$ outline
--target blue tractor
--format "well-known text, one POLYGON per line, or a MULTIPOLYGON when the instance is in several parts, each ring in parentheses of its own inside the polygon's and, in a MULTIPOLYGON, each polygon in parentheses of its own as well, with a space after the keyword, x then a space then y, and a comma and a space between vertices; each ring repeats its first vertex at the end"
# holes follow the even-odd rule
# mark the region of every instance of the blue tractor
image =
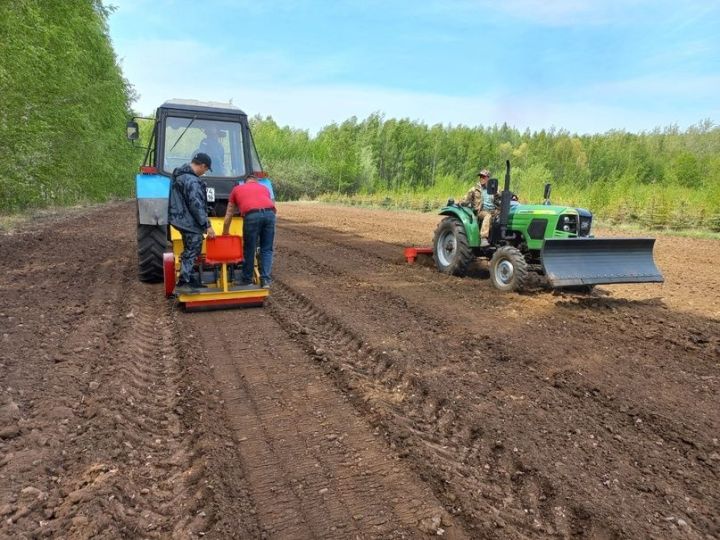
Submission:
MULTIPOLYGON (((168 225, 168 208, 171 179, 174 169, 190 161, 197 152, 204 152, 211 156, 213 170, 203 177, 207 184, 207 200, 209 216, 224 217, 231 190, 251 173, 267 186, 274 198, 272 187, 262 168, 249 126, 247 116, 242 110, 229 104, 209 103, 192 100, 171 100, 164 103, 157 109, 154 119, 142 119, 153 123, 142 166, 136 177, 137 215, 137 241, 139 279, 144 282, 162 282, 164 277, 163 256, 168 247, 171 236, 168 225)), ((135 143, 141 136, 136 116, 127 125, 127 138, 135 143)))

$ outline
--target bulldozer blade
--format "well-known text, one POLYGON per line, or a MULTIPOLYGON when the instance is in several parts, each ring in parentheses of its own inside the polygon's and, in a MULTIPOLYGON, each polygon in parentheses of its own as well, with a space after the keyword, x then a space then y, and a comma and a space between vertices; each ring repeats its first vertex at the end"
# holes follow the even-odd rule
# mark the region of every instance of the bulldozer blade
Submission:
POLYGON ((544 271, 551 286, 556 288, 574 286, 621 283, 663 282, 664 278, 653 260, 654 238, 576 238, 574 239, 549 239, 545 241, 541 254, 544 271))

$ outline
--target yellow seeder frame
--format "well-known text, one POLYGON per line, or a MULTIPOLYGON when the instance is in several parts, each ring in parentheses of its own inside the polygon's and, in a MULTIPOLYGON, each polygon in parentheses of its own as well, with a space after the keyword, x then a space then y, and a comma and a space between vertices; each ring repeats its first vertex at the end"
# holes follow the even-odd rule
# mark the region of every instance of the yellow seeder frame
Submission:
MULTIPOLYGON (((218 274, 218 280, 213 283, 205 283, 209 288, 189 293, 182 293, 177 296, 177 300, 189 308, 218 307, 238 305, 262 305, 269 295, 269 290, 257 287, 253 288, 237 288, 233 286, 233 282, 229 280, 227 264, 223 263, 218 274)), ((184 249, 180 232, 170 225, 170 236, 175 264, 175 278, 176 282, 180 269, 180 255, 184 249)), ((243 219, 238 216, 234 216, 231 223, 229 234, 242 237, 243 227, 243 219)), ((217 235, 221 234, 223 229, 224 217, 210 217, 210 222, 217 235)), ((256 259, 254 269, 254 283, 259 284, 259 273, 258 264, 256 259)), ((202 258, 206 256, 206 243, 204 239, 202 249, 202 258)))

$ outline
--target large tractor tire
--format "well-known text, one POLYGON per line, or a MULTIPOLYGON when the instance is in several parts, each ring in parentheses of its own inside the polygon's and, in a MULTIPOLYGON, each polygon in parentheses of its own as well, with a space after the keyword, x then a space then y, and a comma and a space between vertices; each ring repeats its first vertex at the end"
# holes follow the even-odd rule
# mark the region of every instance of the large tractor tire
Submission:
POLYGON ((527 263, 523 255, 517 248, 510 246, 504 246, 496 250, 490 262, 489 269, 492 283, 498 290, 509 292, 513 291, 518 292, 524 289, 528 276, 528 272, 527 263))
POLYGON ((464 225, 456 217, 447 217, 440 222, 434 233, 433 244, 433 258, 437 267, 440 272, 457 276, 462 276, 466 275, 468 267, 475 257, 469 245, 464 225))
POLYGON ((166 230, 166 226, 148 225, 139 224, 137 230, 138 268, 140 280, 144 282, 155 283, 163 281, 163 254, 167 245, 166 230))

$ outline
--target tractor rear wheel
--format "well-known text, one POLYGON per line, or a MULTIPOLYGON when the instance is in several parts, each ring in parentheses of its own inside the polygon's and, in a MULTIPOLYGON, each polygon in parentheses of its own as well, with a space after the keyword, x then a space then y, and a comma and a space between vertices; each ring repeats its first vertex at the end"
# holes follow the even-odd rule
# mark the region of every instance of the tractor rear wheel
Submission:
POLYGON ((163 255, 167 245, 166 230, 166 226, 148 225, 138 224, 137 231, 138 266, 139 278, 142 282, 155 283, 163 281, 163 255))
POLYGON ((510 246, 504 246, 496 250, 490 262, 489 268, 491 280, 494 286, 499 290, 508 292, 515 291, 521 291, 525 286, 527 280, 528 274, 527 262, 522 254, 517 248, 510 246))
POLYGON ((434 233, 433 244, 433 258, 437 267, 440 272, 457 276, 465 276, 469 265, 475 258, 469 245, 466 232, 463 224, 456 217, 447 217, 440 222, 434 233))

